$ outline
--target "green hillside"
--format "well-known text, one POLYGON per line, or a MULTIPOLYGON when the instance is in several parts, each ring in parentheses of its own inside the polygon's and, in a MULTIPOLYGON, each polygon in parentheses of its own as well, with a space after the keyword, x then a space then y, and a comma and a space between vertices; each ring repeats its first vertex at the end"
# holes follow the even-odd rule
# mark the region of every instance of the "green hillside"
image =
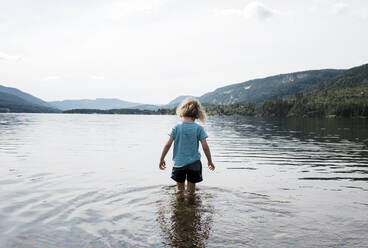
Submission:
POLYGON ((296 94, 291 99, 292 106, 288 114, 289 115, 317 117, 324 116, 338 116, 347 117, 368 116, 368 64, 366 64, 346 71, 341 75, 333 79, 323 81, 319 86, 319 90, 306 94, 296 94))
POLYGON ((2 86, 0 88, 0 113, 7 113, 11 112, 16 113, 50 113, 61 112, 55 108, 47 107, 50 105, 42 103, 46 103, 40 99, 36 98, 26 93, 20 91, 14 88, 10 88, 2 86), (28 101, 32 99, 32 102, 28 101), (15 93, 18 95, 11 94, 15 93))
POLYGON ((219 88, 212 92, 206 93, 198 99, 203 103, 215 105, 225 105, 239 103, 261 103, 265 101, 280 98, 289 97, 298 92, 308 92, 314 90, 323 81, 327 79, 331 79, 341 74, 345 71, 343 70, 324 69, 326 70, 315 70, 298 72, 273 76, 261 79, 252 80, 237 84, 234 84, 219 88))
POLYGON ((35 105, 37 105, 49 108, 53 108, 54 107, 41 99, 34 96, 30 94, 24 92, 16 88, 8 87, 7 87, 0 85, 0 92, 9 94, 15 96, 24 100, 28 102, 28 104, 35 105))
POLYGON ((363 64, 365 65, 358 66, 350 69, 346 71, 342 74, 334 78, 322 81, 319 85, 319 90, 330 88, 343 87, 341 88, 360 85, 364 85, 368 84, 368 64, 363 64))
POLYGON ((297 93, 288 98, 280 98, 269 100, 257 105, 249 103, 247 104, 234 104, 225 106, 213 105, 207 106, 206 109, 209 114, 220 115, 231 115, 235 114, 244 115, 255 115, 267 117, 284 117, 288 116, 309 117, 368 117, 368 65, 364 65, 347 70, 342 74, 332 79, 327 79, 318 84, 314 91, 297 93))

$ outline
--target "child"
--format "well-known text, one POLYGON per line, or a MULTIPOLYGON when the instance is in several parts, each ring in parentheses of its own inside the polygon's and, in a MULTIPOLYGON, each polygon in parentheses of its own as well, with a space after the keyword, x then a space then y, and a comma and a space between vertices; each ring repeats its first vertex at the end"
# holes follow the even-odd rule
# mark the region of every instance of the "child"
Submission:
POLYGON ((178 116, 183 118, 183 122, 175 126, 169 135, 169 139, 163 149, 159 164, 159 168, 162 170, 166 169, 165 157, 174 141, 174 148, 173 155, 174 165, 171 178, 177 182, 177 189, 181 192, 185 190, 185 180, 187 180, 187 191, 194 194, 195 188, 195 183, 202 182, 202 165, 200 159, 200 154, 198 151, 200 141, 204 152, 208 161, 208 166, 210 170, 214 170, 215 167, 212 161, 210 150, 206 140, 207 136, 208 137, 203 127, 194 122, 197 118, 203 123, 205 122, 206 116, 199 101, 192 98, 186 98, 179 106, 176 111, 178 116))

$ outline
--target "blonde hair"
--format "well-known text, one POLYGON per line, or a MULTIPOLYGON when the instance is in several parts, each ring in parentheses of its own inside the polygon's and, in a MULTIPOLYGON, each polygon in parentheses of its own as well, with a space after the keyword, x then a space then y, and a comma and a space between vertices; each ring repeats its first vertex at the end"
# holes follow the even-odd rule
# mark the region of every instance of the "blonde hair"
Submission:
POLYGON ((183 100, 176 110, 176 114, 180 117, 189 117, 195 119, 193 120, 198 119, 203 123, 205 123, 206 119, 206 114, 203 108, 198 100, 193 98, 185 98, 187 99, 183 100))

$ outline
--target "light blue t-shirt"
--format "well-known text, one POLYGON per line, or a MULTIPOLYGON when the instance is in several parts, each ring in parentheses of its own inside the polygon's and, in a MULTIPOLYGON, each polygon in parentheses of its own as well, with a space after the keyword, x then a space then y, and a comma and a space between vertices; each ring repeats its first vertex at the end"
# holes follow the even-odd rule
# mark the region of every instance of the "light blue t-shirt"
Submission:
POLYGON ((171 131, 169 135, 174 138, 174 144, 173 155, 174 167, 181 167, 192 163, 200 159, 200 154, 198 150, 199 146, 199 141, 208 137, 203 127, 195 122, 183 122, 175 126, 171 131))

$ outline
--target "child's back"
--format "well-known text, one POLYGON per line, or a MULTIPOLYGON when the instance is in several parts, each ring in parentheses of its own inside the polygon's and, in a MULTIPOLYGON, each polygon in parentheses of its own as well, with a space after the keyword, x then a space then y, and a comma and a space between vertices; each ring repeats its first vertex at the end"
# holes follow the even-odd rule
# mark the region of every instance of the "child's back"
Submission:
POLYGON ((199 145, 199 141, 204 139, 208 137, 203 127, 194 122, 184 122, 174 127, 169 135, 174 138, 174 146, 173 155, 174 167, 180 167, 194 162, 200 160, 199 145))

